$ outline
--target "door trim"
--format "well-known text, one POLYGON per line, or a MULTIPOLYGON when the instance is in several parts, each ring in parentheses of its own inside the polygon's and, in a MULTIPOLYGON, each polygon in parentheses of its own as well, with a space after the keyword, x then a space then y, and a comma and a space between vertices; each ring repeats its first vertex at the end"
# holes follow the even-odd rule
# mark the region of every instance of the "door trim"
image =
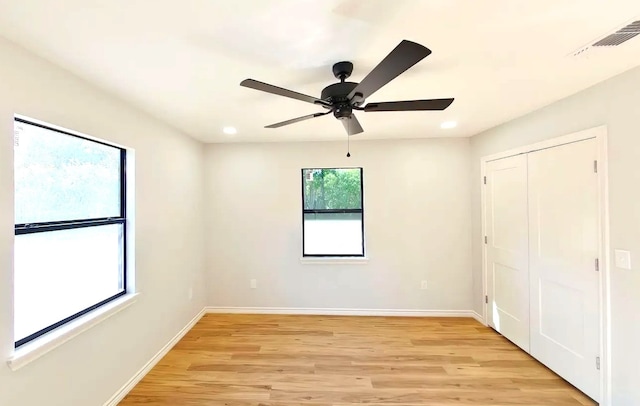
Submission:
POLYGON ((611 356, 610 277, 610 242, 609 219, 607 139, 608 134, 606 125, 595 127, 490 155, 481 158, 481 209, 482 233, 481 237, 482 251, 482 270, 483 304, 482 318, 483 324, 487 325, 487 318, 488 306, 483 297, 487 294, 487 246, 484 242, 484 238, 487 234, 486 213, 486 190, 484 183, 487 163, 491 161, 550 148, 594 138, 597 142, 599 226, 600 291, 599 295, 600 303, 599 309, 600 317, 600 370, 601 374, 600 389, 601 397, 600 406, 611 406, 611 356))

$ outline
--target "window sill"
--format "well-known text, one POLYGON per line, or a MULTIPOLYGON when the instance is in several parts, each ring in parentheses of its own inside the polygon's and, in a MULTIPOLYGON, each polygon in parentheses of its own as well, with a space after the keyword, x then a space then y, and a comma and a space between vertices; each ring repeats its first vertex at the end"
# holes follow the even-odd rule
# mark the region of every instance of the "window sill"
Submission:
POLYGON ((334 257, 303 257, 299 259, 302 264, 366 264, 370 261, 368 257, 344 257, 336 256, 334 257))
POLYGON ((137 299, 138 293, 127 294, 83 316, 76 319, 71 322, 56 329, 22 346, 15 350, 7 362, 11 370, 15 371, 21 368, 94 326, 133 304, 137 299))

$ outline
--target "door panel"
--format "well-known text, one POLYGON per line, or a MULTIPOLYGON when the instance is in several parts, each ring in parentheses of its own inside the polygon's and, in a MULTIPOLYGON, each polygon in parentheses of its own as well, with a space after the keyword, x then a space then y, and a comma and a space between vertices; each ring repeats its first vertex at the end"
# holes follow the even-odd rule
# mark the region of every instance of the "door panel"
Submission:
POLYGON ((534 152, 528 154, 529 196, 529 263, 531 306, 531 326, 530 351, 532 355, 596 401, 600 398, 599 372, 596 367, 596 358, 599 354, 599 276, 595 268, 595 261, 598 256, 599 226, 598 221, 598 187, 597 176, 593 170, 593 163, 597 155, 596 139, 582 141, 534 152))
POLYGON ((488 322, 494 329, 523 349, 529 352, 529 300, 527 198, 527 155, 519 155, 486 163, 487 184, 486 188, 487 260, 487 289, 489 301, 488 322))

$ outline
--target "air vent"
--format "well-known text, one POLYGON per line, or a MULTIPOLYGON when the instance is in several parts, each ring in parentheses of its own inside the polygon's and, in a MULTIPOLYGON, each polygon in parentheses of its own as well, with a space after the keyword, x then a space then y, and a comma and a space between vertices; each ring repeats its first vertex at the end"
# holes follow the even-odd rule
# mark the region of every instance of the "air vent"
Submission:
POLYGON ((584 58, 588 58, 592 51, 599 48, 602 52, 608 48, 615 47, 639 35, 640 33, 640 20, 637 16, 631 20, 626 20, 629 22, 625 26, 609 34, 595 38, 576 50, 570 53, 568 56, 584 58))
POLYGON ((592 46, 596 47, 605 46, 617 46, 623 43, 640 34, 640 20, 638 20, 601 39, 593 44, 592 46))

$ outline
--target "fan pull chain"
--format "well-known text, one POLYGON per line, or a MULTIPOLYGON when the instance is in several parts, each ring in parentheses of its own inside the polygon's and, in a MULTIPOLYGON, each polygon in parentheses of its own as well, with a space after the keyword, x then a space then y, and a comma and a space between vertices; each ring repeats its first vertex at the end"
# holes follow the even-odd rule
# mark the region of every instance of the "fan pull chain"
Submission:
POLYGON ((348 127, 349 129, 347 136, 348 151, 346 155, 347 159, 348 158, 351 156, 350 153, 350 143, 351 125, 351 120, 349 119, 348 127))

